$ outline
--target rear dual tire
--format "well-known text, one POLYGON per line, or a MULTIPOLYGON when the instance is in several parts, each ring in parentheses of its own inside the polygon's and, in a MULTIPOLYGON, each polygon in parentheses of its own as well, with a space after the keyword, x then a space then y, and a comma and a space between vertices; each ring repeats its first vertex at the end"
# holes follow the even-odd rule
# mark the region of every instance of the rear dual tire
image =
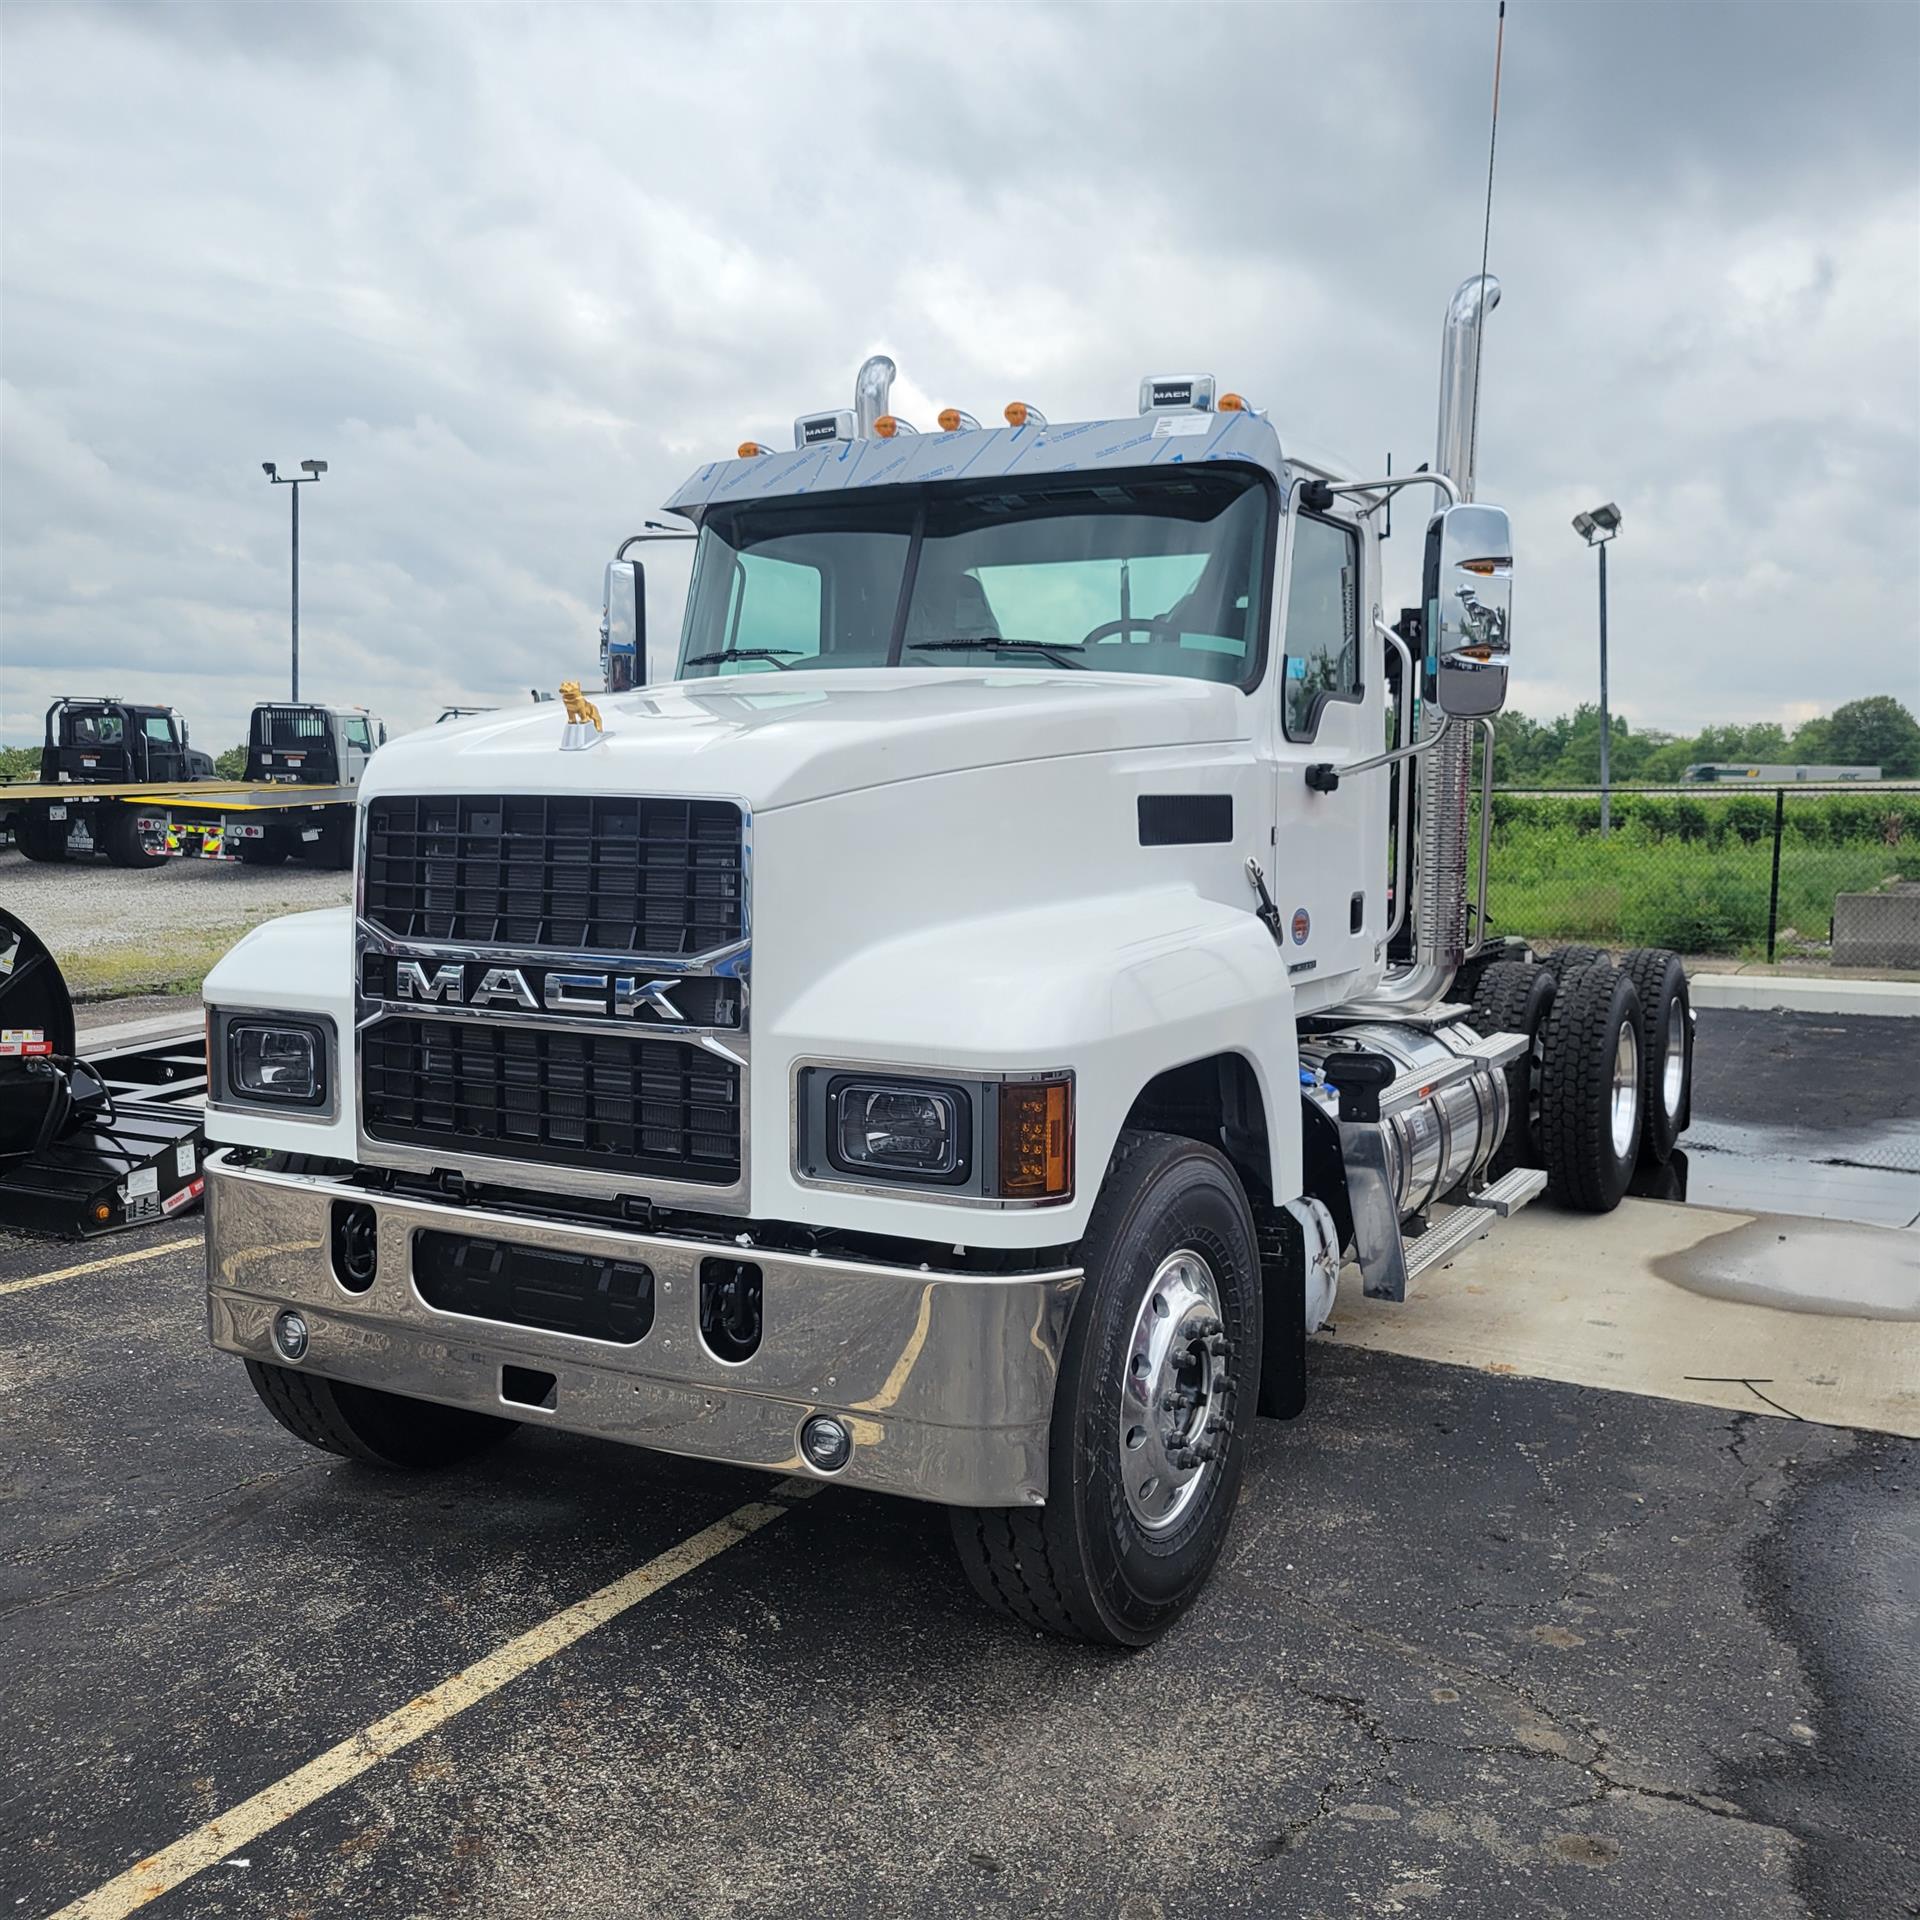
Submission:
POLYGON ((1496 1179, 1517 1168, 1541 1166, 1541 1074, 1546 1026, 1556 994, 1558 975, 1544 967, 1519 961, 1498 961, 1483 969, 1476 987, 1468 1022, 1481 1034, 1514 1033, 1527 1037, 1527 1051, 1505 1070, 1509 1101, 1508 1128, 1487 1172, 1496 1179))
POLYGON ((1567 968, 1562 974, 1545 1028, 1540 1077, 1540 1143, 1550 1196, 1575 1211, 1610 1213, 1624 1196, 1639 1155, 1643 1101, 1643 1039, 1640 1003, 1632 978, 1602 961, 1567 968))
POLYGON ((1258 1241, 1245 1193, 1225 1156, 1202 1143, 1162 1133, 1123 1134, 1076 1258, 1086 1274, 1062 1358, 1050 1435, 1048 1500, 1043 1507, 949 1510, 954 1539, 967 1576, 983 1600, 1026 1627, 1096 1644, 1136 1648, 1152 1642, 1197 1597, 1230 1528, 1259 1391, 1263 1309, 1258 1241))
POLYGON ((163 848, 150 848, 134 813, 116 809, 104 823, 100 836, 100 845, 111 865, 122 868, 151 868, 165 865, 169 857, 163 848))
POLYGON ((1639 1158, 1643 1165, 1664 1166, 1671 1160, 1681 1134, 1690 1123, 1693 1031, 1690 1001, 1684 966, 1678 954, 1666 949, 1638 949, 1624 954, 1619 969, 1633 983, 1641 1006, 1643 1115, 1639 1158))

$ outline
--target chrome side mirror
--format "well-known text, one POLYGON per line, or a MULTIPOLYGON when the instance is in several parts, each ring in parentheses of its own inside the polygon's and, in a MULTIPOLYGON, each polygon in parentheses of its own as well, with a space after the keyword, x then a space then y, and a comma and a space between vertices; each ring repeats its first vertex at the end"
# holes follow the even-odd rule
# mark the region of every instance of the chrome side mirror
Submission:
POLYGON ((647 684, 645 578, 642 562, 616 559, 606 566, 601 637, 602 686, 611 694, 647 684))
POLYGON ((1512 541, 1509 517, 1503 508, 1467 503, 1448 507, 1431 522, 1427 550, 1426 602, 1436 703, 1449 716, 1466 719, 1497 713, 1507 698, 1512 583, 1512 541))

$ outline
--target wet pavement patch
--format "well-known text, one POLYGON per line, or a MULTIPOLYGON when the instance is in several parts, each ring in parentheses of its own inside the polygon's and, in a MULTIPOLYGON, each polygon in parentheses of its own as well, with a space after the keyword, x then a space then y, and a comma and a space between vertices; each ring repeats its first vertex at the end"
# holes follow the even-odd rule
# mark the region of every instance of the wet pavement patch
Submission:
POLYGON ((1920 1019, 1715 1009, 1699 1012, 1695 1057, 1694 1124, 1684 1137, 1677 1177, 1651 1172, 1636 1189, 1646 1197, 1678 1199, 1716 1207, 1803 1214, 1904 1227, 1920 1223, 1920 1019))

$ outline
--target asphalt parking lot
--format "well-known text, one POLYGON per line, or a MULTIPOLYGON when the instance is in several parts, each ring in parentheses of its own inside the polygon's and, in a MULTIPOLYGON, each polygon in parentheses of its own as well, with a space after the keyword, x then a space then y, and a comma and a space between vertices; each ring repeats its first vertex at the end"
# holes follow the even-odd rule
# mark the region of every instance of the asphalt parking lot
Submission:
MULTIPOLYGON (((1920 1912, 1920 1454, 1913 1441, 1342 1348, 1337 1330, 1313 1345, 1313 1401, 1301 1421, 1262 1425, 1229 1553, 1202 1603, 1153 1650, 1114 1657, 1029 1636, 980 1611, 956 1572, 938 1512, 831 1488, 800 1498, 760 1478, 536 1431, 445 1477, 394 1479, 305 1451, 266 1418, 236 1363, 205 1348, 197 1228, 190 1220, 79 1247, 0 1244, 0 1397, 9 1552, 0 1590, 0 1912, 120 1914, 162 1886, 161 1915, 1114 1915, 1815 1915, 1821 1920, 1920 1912)), ((1915 1117, 1897 1022, 1861 1022, 1826 1045, 1873 1063, 1803 1114, 1780 1110, 1800 1034, 1771 1015, 1703 1017, 1702 1121, 1900 1139, 1915 1117)))

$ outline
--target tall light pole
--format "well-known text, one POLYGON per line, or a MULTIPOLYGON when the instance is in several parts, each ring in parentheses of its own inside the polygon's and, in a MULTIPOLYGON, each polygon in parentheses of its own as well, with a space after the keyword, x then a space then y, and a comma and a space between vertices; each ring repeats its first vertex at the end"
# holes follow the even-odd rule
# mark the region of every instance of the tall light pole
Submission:
POLYGON ((1610 724, 1607 629, 1607 546, 1619 533, 1622 518, 1618 504, 1608 503, 1574 516, 1572 525, 1590 547, 1598 548, 1599 597, 1600 761, 1601 808, 1599 829, 1603 838, 1610 834, 1610 724))
POLYGON ((295 479, 279 475, 275 462, 263 462, 263 470, 271 484, 291 487, 291 699, 296 704, 299 699, 299 654, 298 631, 299 596, 299 488, 317 480, 329 469, 327 461, 308 459, 300 463, 306 479, 295 479))

